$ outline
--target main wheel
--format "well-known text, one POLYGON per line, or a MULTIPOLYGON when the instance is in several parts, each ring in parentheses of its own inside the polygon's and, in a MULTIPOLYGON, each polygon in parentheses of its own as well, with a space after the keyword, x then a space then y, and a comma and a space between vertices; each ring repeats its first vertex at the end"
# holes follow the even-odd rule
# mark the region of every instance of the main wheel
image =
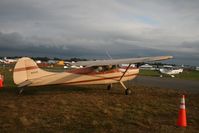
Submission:
POLYGON ((107 90, 110 90, 112 88, 112 84, 110 84, 107 86, 107 90))
POLYGON ((127 95, 131 94, 131 89, 127 88, 125 91, 125 95, 127 95))

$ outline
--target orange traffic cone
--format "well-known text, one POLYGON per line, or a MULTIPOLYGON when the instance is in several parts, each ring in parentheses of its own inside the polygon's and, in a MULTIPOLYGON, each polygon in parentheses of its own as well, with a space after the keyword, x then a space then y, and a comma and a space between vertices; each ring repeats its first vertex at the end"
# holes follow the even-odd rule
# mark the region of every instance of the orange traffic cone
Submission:
POLYGON ((184 127, 188 126, 187 125, 186 115, 185 102, 185 97, 186 96, 182 95, 180 106, 180 108, 178 116, 177 126, 184 127))
POLYGON ((4 76, 0 75, 0 90, 3 86, 3 77, 4 76))

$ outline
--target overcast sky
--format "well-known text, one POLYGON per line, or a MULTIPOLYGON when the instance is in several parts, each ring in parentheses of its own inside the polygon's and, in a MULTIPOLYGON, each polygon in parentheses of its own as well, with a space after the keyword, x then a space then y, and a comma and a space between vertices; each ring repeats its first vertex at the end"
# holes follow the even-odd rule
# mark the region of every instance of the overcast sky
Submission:
POLYGON ((0 56, 38 56, 61 57, 66 58, 71 57, 94 58, 108 58, 105 51, 108 50, 110 55, 114 58, 116 58, 150 56, 165 55, 172 55, 176 58, 171 61, 180 64, 184 64, 199 65, 199 0, 0 0, 0 56))

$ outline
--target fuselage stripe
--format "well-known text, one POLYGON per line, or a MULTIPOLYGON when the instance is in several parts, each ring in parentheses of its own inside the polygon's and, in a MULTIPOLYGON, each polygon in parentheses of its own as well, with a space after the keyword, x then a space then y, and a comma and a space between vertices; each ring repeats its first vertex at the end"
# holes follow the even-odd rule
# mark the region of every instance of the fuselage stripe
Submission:
MULTIPOLYGON (((90 82, 103 80, 114 79, 122 77, 120 76, 116 76, 112 77, 106 77, 98 79, 87 80, 77 81, 65 83, 63 83, 67 85, 70 84, 75 84, 87 82, 90 82)), ((128 74, 130 75, 125 75, 124 77, 136 76, 139 74, 128 74)))
POLYGON ((37 69, 39 67, 37 66, 31 66, 23 68, 18 68, 14 69, 14 72, 17 72, 30 70, 37 69))

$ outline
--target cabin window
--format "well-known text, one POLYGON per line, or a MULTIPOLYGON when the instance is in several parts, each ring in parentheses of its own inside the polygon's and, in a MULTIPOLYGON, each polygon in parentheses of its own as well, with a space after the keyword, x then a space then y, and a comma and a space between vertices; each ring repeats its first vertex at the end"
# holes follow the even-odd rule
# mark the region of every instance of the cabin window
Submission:
POLYGON ((117 66, 115 65, 108 65, 104 66, 95 66, 93 67, 96 73, 97 72, 102 72, 112 70, 117 68, 117 66))

